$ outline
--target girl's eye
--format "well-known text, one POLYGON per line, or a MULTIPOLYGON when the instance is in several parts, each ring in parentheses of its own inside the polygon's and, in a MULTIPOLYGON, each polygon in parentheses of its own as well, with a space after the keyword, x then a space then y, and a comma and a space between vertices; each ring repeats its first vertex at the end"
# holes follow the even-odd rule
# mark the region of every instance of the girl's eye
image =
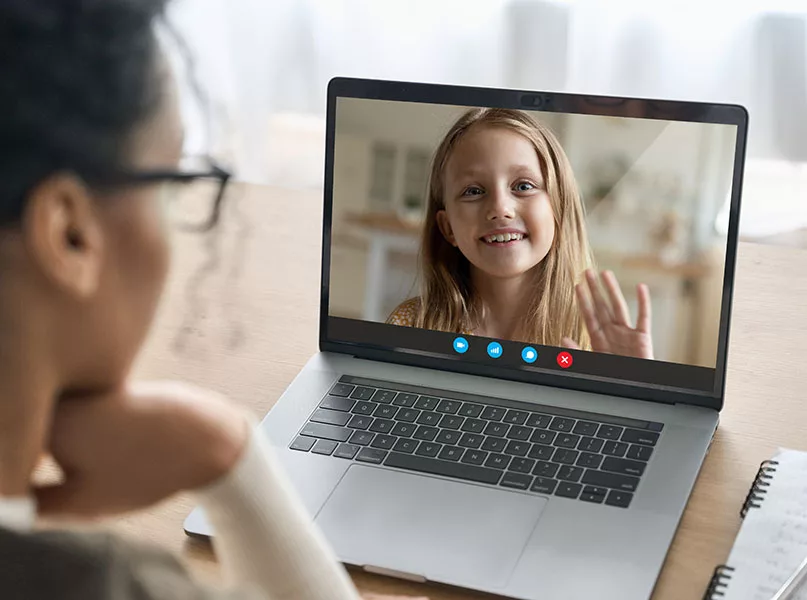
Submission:
POLYGON ((473 196, 477 196, 483 194, 483 190, 477 186, 469 186, 463 190, 461 195, 465 197, 473 196))
POLYGON ((533 183, 526 181, 518 182, 515 187, 516 191, 522 192, 526 192, 531 191, 537 188, 533 183))

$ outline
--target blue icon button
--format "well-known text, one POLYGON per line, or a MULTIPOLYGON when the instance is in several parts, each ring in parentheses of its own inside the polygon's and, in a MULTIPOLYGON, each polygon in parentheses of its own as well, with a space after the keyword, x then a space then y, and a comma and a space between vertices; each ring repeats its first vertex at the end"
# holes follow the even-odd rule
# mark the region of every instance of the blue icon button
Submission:
POLYGON ((535 362, 538 357, 538 352, 532 347, 528 346, 523 348, 521 356, 522 356, 522 360, 526 363, 531 364, 535 362))
POLYGON ((490 357, 496 359, 501 357, 503 350, 501 344, 497 342, 490 342, 487 348, 487 352, 490 357))
POLYGON ((453 347, 455 351, 460 354, 464 354, 468 349, 469 345, 466 339, 462 337, 457 337, 453 343, 453 347))

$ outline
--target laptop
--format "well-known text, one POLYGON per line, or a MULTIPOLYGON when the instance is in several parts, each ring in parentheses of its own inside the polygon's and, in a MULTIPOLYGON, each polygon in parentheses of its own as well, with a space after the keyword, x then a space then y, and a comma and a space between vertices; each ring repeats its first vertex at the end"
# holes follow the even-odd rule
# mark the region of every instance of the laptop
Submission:
MULTIPOLYGON (((714 434, 723 402, 747 120, 742 106, 337 78, 328 87, 319 353, 313 356, 261 423, 261 430, 271 441, 310 513, 344 564, 371 572, 418 581, 429 581, 521 599, 644 599, 650 596, 714 434), (586 280, 585 267, 609 274, 586 280)), ((185 520, 187 534, 214 535, 199 508, 185 520)))

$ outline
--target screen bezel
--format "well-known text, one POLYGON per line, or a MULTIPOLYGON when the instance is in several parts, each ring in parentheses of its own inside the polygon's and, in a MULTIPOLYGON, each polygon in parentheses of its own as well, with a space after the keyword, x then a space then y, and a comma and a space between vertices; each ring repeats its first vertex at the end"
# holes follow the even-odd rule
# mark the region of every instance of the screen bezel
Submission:
POLYGON ((682 403, 722 409, 725 390, 727 355, 736 264, 740 206, 749 114, 744 107, 737 105, 561 93, 346 78, 334 78, 328 84, 324 191, 319 346, 321 351, 344 353, 367 359, 559 387, 666 403, 682 403), (464 106, 479 106, 618 117, 627 117, 724 124, 737 126, 721 307, 721 312, 713 394, 683 389, 658 389, 635 385, 623 380, 594 381, 552 373, 535 373, 487 364, 459 361, 434 355, 414 354, 328 338, 330 267, 336 115, 337 101, 339 97, 464 106))

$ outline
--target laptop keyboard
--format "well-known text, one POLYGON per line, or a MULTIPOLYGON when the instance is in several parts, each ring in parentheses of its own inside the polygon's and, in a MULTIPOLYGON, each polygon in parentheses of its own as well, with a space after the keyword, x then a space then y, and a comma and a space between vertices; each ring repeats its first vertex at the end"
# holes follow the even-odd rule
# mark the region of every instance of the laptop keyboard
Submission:
POLYGON ((663 424, 543 406, 527 405, 514 401, 343 376, 322 400, 290 446, 294 450, 454 478, 485 484, 624 508, 628 508, 639 485, 660 435, 663 424))

